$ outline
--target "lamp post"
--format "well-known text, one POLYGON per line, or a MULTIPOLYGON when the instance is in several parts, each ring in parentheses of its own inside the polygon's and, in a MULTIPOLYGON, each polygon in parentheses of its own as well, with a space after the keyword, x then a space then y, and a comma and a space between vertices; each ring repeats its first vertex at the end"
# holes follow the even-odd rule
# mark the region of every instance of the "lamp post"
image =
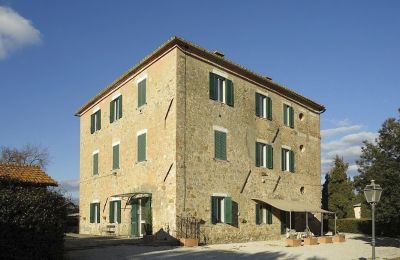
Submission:
POLYGON ((375 260, 375 206, 379 201, 381 196, 382 190, 382 189, 379 184, 375 184, 375 180, 371 180, 371 184, 367 185, 364 189, 364 194, 367 202, 371 205, 372 211, 372 237, 371 241, 372 249, 372 259, 375 260))

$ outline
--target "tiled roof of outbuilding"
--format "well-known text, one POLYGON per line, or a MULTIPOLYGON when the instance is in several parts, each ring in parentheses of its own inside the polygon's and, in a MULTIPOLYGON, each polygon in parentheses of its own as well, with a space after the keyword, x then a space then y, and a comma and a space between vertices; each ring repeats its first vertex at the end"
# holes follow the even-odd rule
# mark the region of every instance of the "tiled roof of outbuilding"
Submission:
POLYGON ((58 186, 57 182, 49 176, 38 166, 22 165, 12 164, 8 164, 0 163, 0 178, 4 179, 8 178, 13 181, 21 183, 30 184, 41 186, 58 186))

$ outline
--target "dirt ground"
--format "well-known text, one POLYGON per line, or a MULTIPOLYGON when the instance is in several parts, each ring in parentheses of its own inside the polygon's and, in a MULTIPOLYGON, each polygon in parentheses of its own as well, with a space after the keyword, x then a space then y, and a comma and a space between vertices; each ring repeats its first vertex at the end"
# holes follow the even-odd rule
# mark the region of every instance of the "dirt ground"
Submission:
MULTIPOLYGON (((286 247, 284 240, 274 241, 265 241, 242 243, 199 246, 194 248, 189 248, 169 246, 150 246, 140 245, 136 243, 119 245, 117 241, 107 244, 88 243, 91 245, 85 248, 84 244, 79 243, 79 238, 74 240, 74 243, 83 245, 80 247, 68 247, 67 258, 72 260, 77 259, 164 259, 312 259, 316 260, 329 259, 371 259, 371 254, 370 237, 356 234, 346 234, 346 242, 342 243, 326 244, 321 244, 312 246, 286 247)), ((400 239, 388 238, 377 238, 376 253, 377 259, 400 259, 400 239)))

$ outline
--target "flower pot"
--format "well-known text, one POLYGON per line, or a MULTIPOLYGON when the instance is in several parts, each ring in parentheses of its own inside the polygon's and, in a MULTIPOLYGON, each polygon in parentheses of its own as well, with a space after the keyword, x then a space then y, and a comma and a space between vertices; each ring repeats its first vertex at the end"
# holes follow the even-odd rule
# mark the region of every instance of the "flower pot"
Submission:
POLYGON ((331 243, 332 243, 332 236, 321 236, 323 237, 319 237, 318 242, 322 244, 331 243))
POLYGON ((301 245, 301 239, 294 239, 288 238, 287 240, 286 238, 287 246, 292 247, 296 247, 301 245))
POLYGON ((180 238, 180 243, 182 246, 189 247, 194 247, 198 246, 199 241, 198 239, 186 238, 180 238))
POLYGON ((316 237, 306 237, 308 238, 304 238, 304 245, 317 245, 318 243, 318 241, 316 237))
POLYGON ((343 234, 340 234, 333 236, 333 242, 345 242, 345 235, 343 234))

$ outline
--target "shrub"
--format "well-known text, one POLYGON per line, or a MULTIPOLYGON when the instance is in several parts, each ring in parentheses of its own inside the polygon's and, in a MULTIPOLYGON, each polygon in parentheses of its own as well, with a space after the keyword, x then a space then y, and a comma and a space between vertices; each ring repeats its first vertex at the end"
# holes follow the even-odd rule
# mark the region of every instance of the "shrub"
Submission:
POLYGON ((0 259, 63 259, 63 251, 64 235, 66 219, 66 199, 60 194, 54 191, 41 187, 21 186, 2 181, 0 184, 0 248, 0 259))
MULTIPOLYGON (((347 218, 343 219, 337 219, 336 224, 338 233, 339 232, 354 233, 367 234, 371 234, 372 224, 371 220, 369 219, 362 219, 347 218)), ((335 224, 334 219, 329 219, 329 229, 334 232, 335 224)))

